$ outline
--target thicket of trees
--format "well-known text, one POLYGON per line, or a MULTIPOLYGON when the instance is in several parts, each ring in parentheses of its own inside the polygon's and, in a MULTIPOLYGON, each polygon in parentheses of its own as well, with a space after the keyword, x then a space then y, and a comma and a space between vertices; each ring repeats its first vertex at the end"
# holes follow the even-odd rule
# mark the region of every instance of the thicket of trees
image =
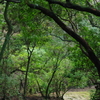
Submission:
POLYGON ((83 88, 89 86, 95 85, 96 89, 95 93, 93 97, 90 98, 93 100, 100 100, 100 41, 100 25, 99 27, 100 21, 100 1, 98 0, 80 0, 82 1, 76 0, 35 0, 1 0, 0 3, 0 41, 0 95, 0 99, 5 100, 9 100, 14 97, 18 97, 21 100, 25 99, 25 97, 29 94, 41 93, 42 97, 47 100, 49 99, 52 93, 56 93, 57 98, 63 98, 64 93, 71 88, 83 88))

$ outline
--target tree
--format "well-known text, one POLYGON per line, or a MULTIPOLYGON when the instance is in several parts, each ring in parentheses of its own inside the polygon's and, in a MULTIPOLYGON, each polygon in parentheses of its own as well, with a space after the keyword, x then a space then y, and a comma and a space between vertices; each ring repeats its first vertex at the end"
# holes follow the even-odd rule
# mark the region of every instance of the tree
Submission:
MULTIPOLYGON (((57 92, 56 90, 58 89, 54 87, 56 86, 52 86, 55 84, 55 81, 53 80, 57 79, 56 72, 60 69, 59 67, 61 66, 62 67, 64 66, 60 65, 61 63, 66 57, 67 56, 67 52, 64 51, 64 47, 66 46, 60 45, 61 46, 57 45, 61 43, 54 43, 57 41, 53 40, 55 41, 52 40, 52 43, 50 40, 50 44, 48 41, 47 44, 43 48, 45 51, 43 52, 42 50, 42 47, 41 50, 40 55, 39 53, 37 54, 41 57, 40 58, 38 57, 39 62, 37 62, 37 66, 39 66, 39 63, 41 63, 43 64, 40 64, 41 70, 38 70, 41 72, 38 72, 36 81, 37 81, 38 89, 39 87, 40 92, 45 99, 48 100, 50 98, 50 94, 54 92, 56 91, 56 92, 56 93, 61 92, 59 91, 61 90, 59 86, 59 90, 57 92), (44 53, 42 55, 42 52, 44 53), (42 60, 41 58, 42 56, 42 60)), ((58 72, 58 78, 60 77, 58 72)), ((60 93, 58 97, 60 98, 60 93)), ((63 75, 62 73, 64 72, 62 72, 61 75, 63 75)), ((36 61, 36 58, 35 59, 36 61)), ((62 83, 62 80, 61 81, 62 83)))
MULTIPOLYGON (((99 59, 93 50, 91 46, 87 43, 85 39, 84 39, 74 31, 65 24, 60 18, 61 16, 60 17, 56 15, 56 14, 53 9, 53 5, 60 5, 60 7, 58 7, 58 8, 62 7, 66 9, 67 8, 80 11, 83 12, 91 13, 92 14, 96 16, 100 16, 100 14, 99 10, 98 10, 95 8, 89 6, 89 5, 87 6, 87 2, 84 2, 83 0, 83 5, 85 5, 86 7, 81 6, 80 7, 79 2, 75 1, 73 2, 69 1, 71 2, 65 2, 50 0, 46 0, 50 6, 49 6, 50 8, 49 9, 43 6, 40 6, 40 3, 36 3, 39 5, 37 5, 30 3, 27 4, 30 8, 39 10, 46 15, 53 19, 63 30, 77 41, 84 49, 81 49, 85 52, 83 52, 92 62, 95 66, 97 70, 99 78, 100 76, 100 63, 99 59), (79 4, 76 4, 77 3, 79 4)), ((96 86, 98 87, 97 92, 98 90, 98 94, 100 94, 99 88, 100 86, 96 86)), ((93 5, 96 6, 97 6, 98 2, 93 5)), ((100 97, 94 99, 99 100, 100 97)), ((88 3, 90 3, 89 1, 88 3)))
MULTIPOLYGON (((60 28, 64 30, 65 33, 72 37, 71 39, 72 41, 74 38, 74 42, 76 40, 77 44, 78 42, 78 46, 80 45, 81 50, 85 55, 94 65, 98 74, 98 79, 100 79, 100 62, 98 54, 98 52, 94 46, 90 44, 90 43, 84 35, 83 36, 84 32, 80 32, 82 29, 80 29, 80 24, 78 23, 81 19, 82 20, 86 18, 81 17, 81 15, 87 18, 88 17, 89 22, 92 27, 97 27, 99 30, 98 24, 99 26, 99 21, 96 25, 95 23, 99 20, 98 19, 96 16, 100 17, 99 5, 100 5, 98 1, 91 0, 87 1, 82 0, 81 2, 76 0, 73 1, 69 0, 64 1, 50 0, 44 0, 41 2, 37 0, 34 1, 34 2, 31 0, 26 0, 19 4, 20 5, 25 8, 26 6, 27 8, 29 7, 37 10, 33 10, 39 12, 39 14, 43 13, 44 15, 48 16, 52 19, 58 24, 60 28), (75 21, 76 20, 78 21, 75 21), (80 34, 81 33, 83 34, 80 34)), ((93 99, 98 100, 100 99, 99 95, 100 95, 99 87, 100 89, 100 83, 97 82, 97 85, 96 88, 97 89, 96 94, 99 97, 93 99)), ((4 42, 1 52, 0 60, 2 59, 4 51, 6 46, 5 45, 6 42, 4 42)), ((11 28, 10 25, 8 25, 8 29, 12 29, 11 28)), ((30 16, 32 12, 33 12, 30 8, 30 16)), ((23 17, 27 16, 26 13, 22 13, 26 16, 23 17)), ((98 45, 96 46, 99 46, 99 41, 98 39, 98 45)), ((34 21, 31 21, 32 19, 28 22, 32 22, 31 23, 34 21)), ((50 18, 46 17, 46 20, 50 18)), ((82 28, 84 29, 82 30, 86 30, 86 28, 82 28)), ((87 32, 90 32, 88 30, 87 28, 87 32)), ((10 34, 11 32, 13 30, 10 30, 10 34)), ((95 32, 91 33, 94 34, 94 33, 95 32)), ((87 35, 89 33, 85 34, 87 35)), ((63 37, 66 38, 66 36, 63 37)), ((91 66, 90 66, 91 68, 93 67, 91 66)), ((98 36, 100 35, 95 35, 98 36)), ((8 1, 7 3, 9 3, 8 1)), ((23 16, 22 14, 21 16, 23 16)), ((83 27, 82 25, 81 27, 83 27)), ((9 34, 9 30, 8 31, 9 34)), ((4 40, 6 41, 6 39, 4 40)), ((89 39, 89 36, 88 37, 89 39)), ((9 41, 9 38, 8 39, 9 41)))

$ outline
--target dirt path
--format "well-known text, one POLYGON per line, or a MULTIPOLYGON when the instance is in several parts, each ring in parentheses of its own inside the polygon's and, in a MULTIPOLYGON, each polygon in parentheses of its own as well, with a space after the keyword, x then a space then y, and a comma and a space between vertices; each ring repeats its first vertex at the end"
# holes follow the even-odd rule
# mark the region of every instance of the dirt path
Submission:
POLYGON ((94 88, 90 88, 80 89, 73 89, 69 91, 65 94, 63 98, 65 99, 63 100, 90 100, 90 90, 95 88, 93 87, 94 88))
POLYGON ((91 93, 87 92, 83 91, 85 92, 69 92, 64 95, 64 100, 90 100, 90 94, 91 93))

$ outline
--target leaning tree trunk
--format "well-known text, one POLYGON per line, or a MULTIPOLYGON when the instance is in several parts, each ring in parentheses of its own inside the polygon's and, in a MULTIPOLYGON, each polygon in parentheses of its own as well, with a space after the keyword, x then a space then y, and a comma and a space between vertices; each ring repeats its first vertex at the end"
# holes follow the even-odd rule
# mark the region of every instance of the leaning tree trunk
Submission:
MULTIPOLYGON (((99 78, 100 80, 100 62, 99 58, 95 55, 95 53, 86 41, 87 40, 85 40, 75 32, 63 23, 63 21, 62 21, 58 18, 54 12, 41 6, 33 4, 27 4, 30 8, 39 10, 44 14, 48 16, 54 20, 60 27, 61 28, 67 33, 65 34, 68 34, 72 37, 78 42, 79 42, 80 45, 84 48, 84 52, 87 57, 88 57, 95 66, 95 67, 97 70, 99 78)), ((99 88, 97 84, 98 89, 97 87, 96 90, 96 91, 95 95, 94 100, 100 100, 100 93, 99 88)), ((87 12, 91 13, 97 16, 100 16, 100 12, 99 12, 96 10, 88 9, 90 10, 86 11, 87 12)), ((46 0, 49 1, 54 1, 52 0, 46 0)), ((80 8, 79 5, 78 7, 80 8)), ((84 11, 86 10, 82 10, 84 11)), ((64 5, 63 6, 64 8, 64 5)))

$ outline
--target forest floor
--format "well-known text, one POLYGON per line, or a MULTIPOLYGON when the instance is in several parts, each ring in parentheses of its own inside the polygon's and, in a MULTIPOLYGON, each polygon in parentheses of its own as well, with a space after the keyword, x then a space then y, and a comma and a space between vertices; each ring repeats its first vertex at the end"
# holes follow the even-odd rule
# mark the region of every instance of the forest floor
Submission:
MULTIPOLYGON (((65 93, 64 98, 63 96, 64 100, 90 100, 90 97, 92 92, 90 92, 94 90, 94 88, 89 89, 91 88, 85 88, 83 89, 72 89, 65 93)), ((28 97, 27 100, 44 100, 44 99, 38 96, 31 96, 33 97, 28 97)), ((54 98, 49 99, 52 100, 60 100, 62 99, 54 98)))
MULTIPOLYGON (((92 92, 96 90, 93 88, 85 88, 83 89, 71 89, 65 93, 63 97, 64 99, 65 100, 90 100, 91 94, 94 93, 92 92)), ((38 94, 32 95, 28 95, 26 98, 26 100, 44 100, 44 97, 43 99, 39 93, 38 94)), ((63 99, 59 99, 57 98, 53 97, 50 99, 48 100, 61 100, 63 99)), ((18 97, 14 97, 10 99, 13 100, 21 100, 23 99, 18 99, 18 97)), ((2 99, 0 99, 0 100, 4 100, 2 99)))

